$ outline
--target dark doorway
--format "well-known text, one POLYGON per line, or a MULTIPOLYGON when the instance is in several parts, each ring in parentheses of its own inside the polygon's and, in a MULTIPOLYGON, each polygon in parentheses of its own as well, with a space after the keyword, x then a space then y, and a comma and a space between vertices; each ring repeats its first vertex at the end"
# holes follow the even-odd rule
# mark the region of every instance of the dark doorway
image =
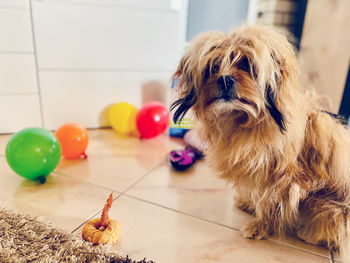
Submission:
POLYGON ((339 112, 340 115, 344 116, 346 120, 348 120, 350 115, 350 64, 349 66, 348 73, 346 82, 340 107, 339 112))

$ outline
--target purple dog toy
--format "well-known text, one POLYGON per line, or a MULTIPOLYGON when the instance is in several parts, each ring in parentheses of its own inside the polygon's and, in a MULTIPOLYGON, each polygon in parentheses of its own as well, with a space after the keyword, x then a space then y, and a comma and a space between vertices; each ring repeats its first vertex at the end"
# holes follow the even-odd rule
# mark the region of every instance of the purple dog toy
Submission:
POLYGON ((172 165, 175 169, 179 171, 183 171, 190 167, 192 165, 193 165, 196 160, 202 156, 191 150, 187 148, 183 150, 177 150, 171 151, 170 156, 170 161, 172 165))

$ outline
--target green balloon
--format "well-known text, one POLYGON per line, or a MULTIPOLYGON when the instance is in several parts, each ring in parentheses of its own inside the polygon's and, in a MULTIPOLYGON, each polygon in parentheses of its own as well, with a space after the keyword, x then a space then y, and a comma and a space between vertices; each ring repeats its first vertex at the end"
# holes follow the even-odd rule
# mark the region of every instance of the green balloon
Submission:
POLYGON ((12 136, 6 147, 6 158, 9 165, 18 175, 31 180, 38 180, 43 183, 48 175, 55 169, 59 162, 61 157, 61 147, 55 135, 50 131, 40 128, 29 128, 20 131, 12 136))

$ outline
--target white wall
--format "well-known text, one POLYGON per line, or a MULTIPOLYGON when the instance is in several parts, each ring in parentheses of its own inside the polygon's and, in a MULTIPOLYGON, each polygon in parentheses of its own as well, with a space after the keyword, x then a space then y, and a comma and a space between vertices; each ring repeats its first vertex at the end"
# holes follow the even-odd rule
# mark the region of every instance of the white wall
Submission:
POLYGON ((169 89, 168 84, 171 74, 175 68, 185 41, 187 1, 183 0, 50 0, 0 0, 0 133, 14 132, 29 126, 39 126, 54 130, 65 122, 77 122, 89 128, 105 126, 106 122, 104 116, 106 108, 111 104, 121 101, 127 101, 139 107, 146 98, 151 99, 153 94, 145 94, 145 87, 151 83, 155 83, 162 89, 169 89))

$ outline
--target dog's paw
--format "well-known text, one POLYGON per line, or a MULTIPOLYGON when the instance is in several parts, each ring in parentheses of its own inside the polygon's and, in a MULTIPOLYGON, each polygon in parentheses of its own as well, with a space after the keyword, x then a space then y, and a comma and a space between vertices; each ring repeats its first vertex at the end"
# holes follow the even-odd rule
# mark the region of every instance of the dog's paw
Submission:
POLYGON ((263 222, 256 220, 254 220, 246 224, 243 230, 243 234, 244 238, 255 239, 262 239, 266 238, 272 234, 272 231, 270 230, 268 225, 263 223, 263 222))
POLYGON ((237 207, 243 211, 248 213, 250 214, 254 214, 255 212, 254 208, 252 208, 250 201, 240 197, 236 197, 235 199, 235 203, 237 207))

